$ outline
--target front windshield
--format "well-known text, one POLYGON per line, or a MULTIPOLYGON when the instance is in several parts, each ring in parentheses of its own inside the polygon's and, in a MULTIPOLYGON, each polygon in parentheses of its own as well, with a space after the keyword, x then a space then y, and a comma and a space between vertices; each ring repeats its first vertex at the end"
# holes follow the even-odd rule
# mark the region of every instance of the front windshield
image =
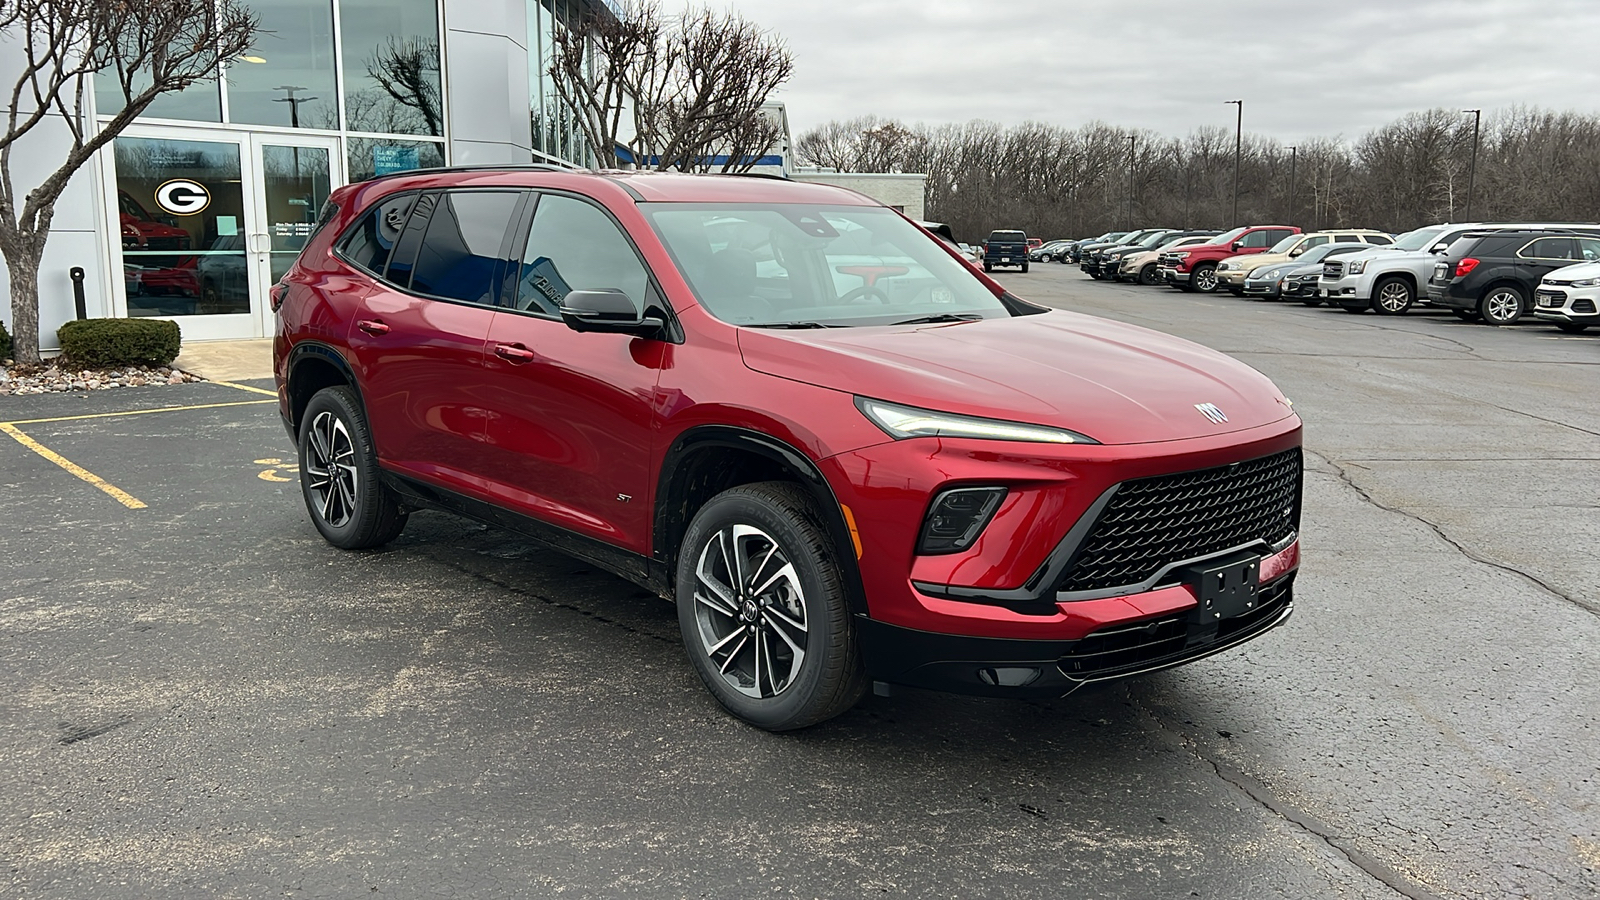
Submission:
POLYGON ((1168 233, 1164 232, 1156 232, 1149 235, 1138 242, 1137 246, 1144 248, 1151 248, 1161 245, 1168 238, 1168 233))
POLYGON ((1248 229, 1247 225, 1246 227, 1240 227, 1210 239, 1208 243, 1214 245, 1228 245, 1239 239, 1248 229))
POLYGON ((1298 262, 1306 264, 1320 262, 1335 249, 1348 249, 1351 245, 1347 243, 1326 243, 1308 250, 1298 258, 1298 262))
POLYGON ((1444 225, 1419 229, 1405 234, 1396 239, 1393 245, 1394 249, 1405 251, 1417 251, 1430 248, 1447 229, 1444 225))
POLYGON ((705 204, 649 203, 640 204, 703 306, 718 319, 736 325, 754 327, 801 327, 881 325, 912 321, 1004 317, 1010 314, 996 296, 968 269, 899 215, 882 207, 823 207, 801 204, 705 204))

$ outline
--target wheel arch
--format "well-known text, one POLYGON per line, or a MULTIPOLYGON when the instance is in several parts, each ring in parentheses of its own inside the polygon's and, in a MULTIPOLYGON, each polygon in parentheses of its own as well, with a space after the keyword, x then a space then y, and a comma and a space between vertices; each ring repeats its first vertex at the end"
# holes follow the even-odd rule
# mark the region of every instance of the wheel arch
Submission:
POLYGON ((667 584, 676 584, 676 567, 682 540, 691 520, 705 502, 724 490, 743 484, 774 480, 798 483, 808 492, 817 508, 840 565, 850 610, 861 615, 868 611, 853 537, 835 493, 816 463, 791 444, 762 432, 733 426, 705 425, 691 428, 677 437, 663 457, 656 493, 652 547, 653 562, 663 567, 667 584))
POLYGON ((288 402, 288 423, 297 434, 303 413, 310 400, 317 392, 329 387, 344 385, 355 391, 359 401, 361 392, 353 371, 347 360, 332 346, 316 341, 300 341, 290 352, 285 367, 285 392, 288 402))

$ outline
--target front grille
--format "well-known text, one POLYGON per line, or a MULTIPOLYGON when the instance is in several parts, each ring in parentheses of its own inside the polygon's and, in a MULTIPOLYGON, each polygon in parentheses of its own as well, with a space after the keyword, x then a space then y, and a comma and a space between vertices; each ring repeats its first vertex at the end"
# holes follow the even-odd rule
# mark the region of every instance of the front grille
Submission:
POLYGON ((1141 585, 1170 564, 1191 560, 1263 540, 1271 546, 1289 537, 1297 528, 1303 462, 1299 448, 1231 466, 1127 481, 1120 485, 1085 537, 1058 590, 1068 592, 1093 591, 1141 585))
POLYGON ((1291 601, 1293 577, 1285 577, 1261 588, 1259 605, 1243 614, 1214 624, 1201 625, 1193 622, 1186 613, 1152 621, 1113 627, 1094 632, 1076 642, 1057 662, 1064 675, 1080 680, 1104 678, 1180 662, 1187 658, 1203 655, 1217 645, 1246 638, 1269 628, 1291 601))
POLYGON ((1335 280, 1342 278, 1344 274, 1344 263, 1340 262, 1325 262, 1323 268, 1323 277, 1335 280))
POLYGON ((1568 297, 1566 291, 1559 291, 1545 290, 1541 289, 1536 291, 1535 295, 1536 299, 1536 304, 1542 306, 1557 307, 1563 305, 1568 297))
POLYGON ((1159 263, 1161 266, 1174 267, 1180 262, 1179 257, 1174 253, 1166 253, 1159 256, 1159 263))

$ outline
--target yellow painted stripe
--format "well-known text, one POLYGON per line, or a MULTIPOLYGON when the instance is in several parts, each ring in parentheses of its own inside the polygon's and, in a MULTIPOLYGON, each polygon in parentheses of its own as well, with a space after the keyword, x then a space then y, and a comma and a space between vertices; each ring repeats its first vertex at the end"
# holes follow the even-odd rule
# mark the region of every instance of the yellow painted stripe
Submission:
POLYGON ((22 432, 10 423, 0 423, 0 429, 28 449, 105 493, 129 509, 145 509, 146 504, 47 448, 22 432))
POLYGON ((224 381, 217 380, 213 380, 208 383, 210 383, 254 393, 262 394, 276 398, 278 395, 276 391, 224 381))
POLYGON ((254 405, 260 405, 275 402, 271 400, 252 400, 220 403, 167 407, 81 415, 21 420, 0 424, 13 425, 24 425, 116 417, 182 411, 254 405))

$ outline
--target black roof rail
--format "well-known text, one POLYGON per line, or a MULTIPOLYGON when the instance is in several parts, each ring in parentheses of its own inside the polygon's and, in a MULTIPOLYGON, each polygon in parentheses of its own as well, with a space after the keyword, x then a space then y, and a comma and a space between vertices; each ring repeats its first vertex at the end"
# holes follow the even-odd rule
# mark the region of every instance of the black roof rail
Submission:
POLYGON ((545 163, 530 163, 520 164, 508 163, 506 164, 489 164, 428 167, 398 171, 376 176, 368 181, 372 181, 411 176, 461 173, 530 171, 539 172, 590 173, 588 169, 561 166, 545 163))
POLYGON ((713 172, 708 174, 732 177, 758 178, 760 179, 789 181, 793 180, 786 175, 761 172, 713 172))

